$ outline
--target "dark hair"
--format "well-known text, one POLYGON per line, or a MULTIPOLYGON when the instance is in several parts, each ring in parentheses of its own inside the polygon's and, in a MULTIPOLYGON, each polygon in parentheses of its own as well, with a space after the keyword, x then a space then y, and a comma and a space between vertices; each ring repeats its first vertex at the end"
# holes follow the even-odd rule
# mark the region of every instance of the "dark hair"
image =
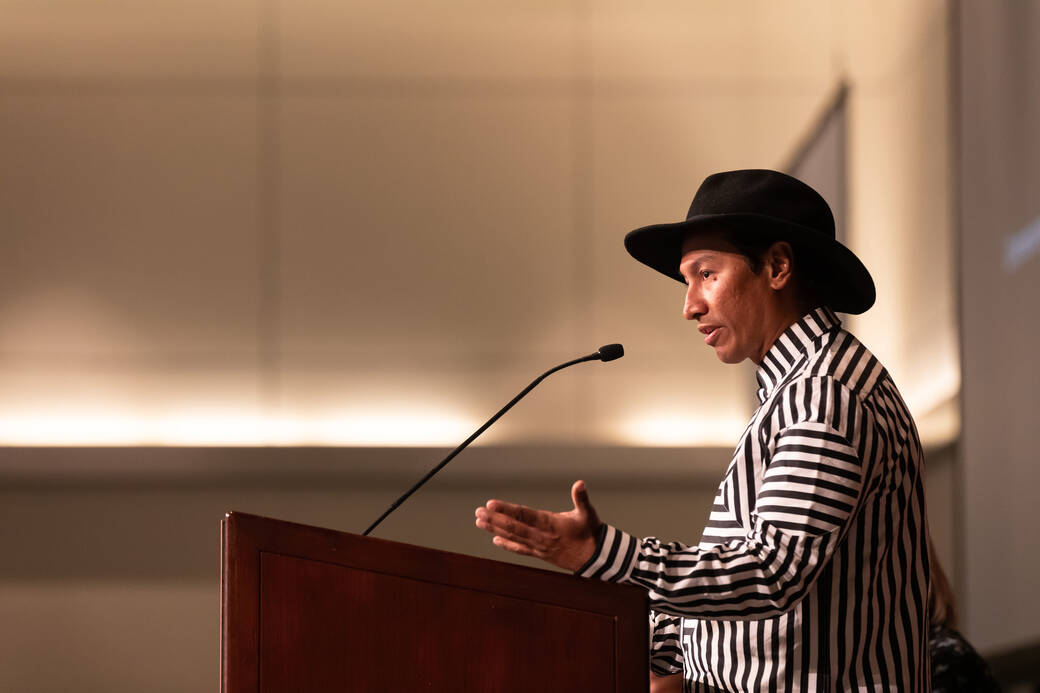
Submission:
POLYGON ((765 254, 773 244, 779 241, 785 241, 791 246, 793 258, 793 271, 800 299, 807 304, 811 304, 815 307, 825 302, 821 298, 826 294, 820 290, 821 285, 817 276, 821 260, 812 252, 805 247, 774 234, 762 233, 741 233, 730 230, 727 234, 727 239, 746 260, 752 272, 757 275, 762 272, 765 262, 765 254))
MULTIPOLYGON (((764 257, 769 248, 779 239, 767 234, 760 235, 756 234, 752 235, 733 233, 729 233, 727 239, 746 260, 754 274, 760 274, 764 266, 764 257)), ((796 250, 794 255, 798 255, 796 250)))

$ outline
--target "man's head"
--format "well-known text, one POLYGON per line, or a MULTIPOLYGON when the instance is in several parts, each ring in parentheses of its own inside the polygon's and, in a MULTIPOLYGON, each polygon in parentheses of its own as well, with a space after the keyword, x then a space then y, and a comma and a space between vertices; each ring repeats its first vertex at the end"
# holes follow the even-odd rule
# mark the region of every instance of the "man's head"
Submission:
POLYGON ((678 271, 686 283, 683 317, 688 320, 696 320, 707 345, 714 348, 719 359, 726 363, 738 363, 747 358, 759 363, 781 332, 816 305, 798 275, 796 254, 790 243, 781 240, 764 243, 743 243, 724 227, 691 233, 681 245, 678 271))
POLYGON ((731 240, 740 247, 747 243, 763 245, 779 240, 790 243, 802 260, 803 275, 815 280, 820 302, 839 312, 858 314, 868 309, 874 303, 875 291, 870 274, 855 255, 835 239, 834 221, 828 205, 818 193, 806 184, 780 172, 765 170, 739 170, 714 174, 705 179, 696 193, 685 221, 653 225, 634 230, 625 236, 625 247, 637 260, 681 282, 685 280, 677 272, 679 254, 683 241, 694 232, 717 229, 721 224, 731 231, 731 240))
MULTIPOLYGON (((810 187, 786 174, 765 170, 740 170, 709 175, 698 189, 685 221, 643 227, 627 234, 624 245, 637 260, 687 285, 689 294, 694 288, 688 272, 679 271, 691 252, 712 252, 720 258, 739 259, 743 263, 741 277, 732 272, 725 276, 737 283, 726 285, 725 301, 732 306, 737 300, 747 308, 751 295, 786 314, 790 309, 800 311, 794 320, 820 304, 841 312, 862 313, 874 303, 875 291, 870 274, 854 254, 836 241, 833 217, 825 200, 810 187)), ((755 357, 757 338, 747 333, 738 336, 735 322, 730 328, 732 343, 723 330, 707 340, 720 345, 716 349, 723 361, 755 357)), ((705 311, 688 311, 689 317, 703 322, 711 316, 711 306, 705 311)), ((762 317, 754 309, 749 321, 762 317)), ((721 284, 705 284, 705 288, 722 288, 721 284)), ((773 329, 771 321, 763 329, 773 329)))

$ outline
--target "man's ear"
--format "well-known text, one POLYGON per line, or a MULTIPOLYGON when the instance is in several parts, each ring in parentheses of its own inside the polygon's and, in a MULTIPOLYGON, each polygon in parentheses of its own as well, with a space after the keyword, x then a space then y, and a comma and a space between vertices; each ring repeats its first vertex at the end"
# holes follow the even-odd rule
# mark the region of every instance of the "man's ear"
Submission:
POLYGON ((793 249, 787 241, 777 241, 771 245, 766 254, 765 265, 770 287, 776 290, 780 290, 792 282, 794 262, 793 249))

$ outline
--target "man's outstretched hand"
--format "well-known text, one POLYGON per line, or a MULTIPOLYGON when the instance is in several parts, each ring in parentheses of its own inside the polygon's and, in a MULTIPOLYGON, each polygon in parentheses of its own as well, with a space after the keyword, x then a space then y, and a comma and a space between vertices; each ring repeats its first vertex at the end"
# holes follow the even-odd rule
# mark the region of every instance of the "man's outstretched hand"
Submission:
POLYGON ((596 539, 601 523, 595 510, 591 504, 583 481, 575 481, 570 492, 574 508, 570 511, 558 513, 535 509, 498 500, 489 500, 485 505, 476 509, 476 526, 494 535, 493 543, 506 550, 523 555, 533 556, 573 572, 585 564, 595 552, 596 539))

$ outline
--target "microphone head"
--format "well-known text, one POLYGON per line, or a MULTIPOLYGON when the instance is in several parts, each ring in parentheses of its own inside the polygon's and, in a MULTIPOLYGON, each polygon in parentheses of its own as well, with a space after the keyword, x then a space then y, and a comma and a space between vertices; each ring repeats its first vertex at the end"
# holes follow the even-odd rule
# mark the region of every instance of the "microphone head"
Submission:
POLYGON ((599 348, 598 352, 600 360, 605 362, 615 360, 623 356, 624 354, 624 349, 622 345, 617 343, 605 345, 599 348))

